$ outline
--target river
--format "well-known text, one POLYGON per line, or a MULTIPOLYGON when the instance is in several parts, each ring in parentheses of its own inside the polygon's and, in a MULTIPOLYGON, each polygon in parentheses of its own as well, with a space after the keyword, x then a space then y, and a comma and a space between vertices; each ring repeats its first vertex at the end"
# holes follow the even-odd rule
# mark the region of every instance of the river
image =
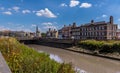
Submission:
POLYGON ((70 61, 73 65, 75 67, 79 69, 80 69, 81 72, 79 73, 120 73, 120 61, 117 61, 103 58, 89 55, 78 53, 70 51, 65 50, 63 49, 51 47, 46 46, 38 45, 29 44, 28 46, 30 46, 30 47, 35 49, 36 50, 40 52, 44 52, 50 54, 50 57, 53 58, 53 57, 57 59, 55 60, 58 60, 58 62, 64 62, 69 63, 70 61))

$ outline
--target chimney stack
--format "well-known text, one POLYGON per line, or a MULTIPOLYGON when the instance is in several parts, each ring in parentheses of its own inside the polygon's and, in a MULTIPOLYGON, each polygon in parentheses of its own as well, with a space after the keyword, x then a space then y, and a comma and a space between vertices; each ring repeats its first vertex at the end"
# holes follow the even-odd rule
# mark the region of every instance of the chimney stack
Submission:
POLYGON ((91 20, 91 24, 94 24, 94 20, 91 20))
POLYGON ((76 23, 74 21, 73 26, 74 27, 76 27, 76 23))
POLYGON ((66 27, 66 25, 63 26, 66 27))
POLYGON ((110 24, 113 24, 113 16, 110 16, 110 24))

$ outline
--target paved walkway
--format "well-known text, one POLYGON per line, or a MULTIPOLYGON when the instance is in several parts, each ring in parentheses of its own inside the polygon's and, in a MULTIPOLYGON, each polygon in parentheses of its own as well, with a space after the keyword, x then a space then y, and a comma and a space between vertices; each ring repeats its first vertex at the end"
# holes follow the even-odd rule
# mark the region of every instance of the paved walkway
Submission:
POLYGON ((3 57, 0 51, 0 73, 11 73, 11 72, 7 64, 6 63, 6 62, 3 57))

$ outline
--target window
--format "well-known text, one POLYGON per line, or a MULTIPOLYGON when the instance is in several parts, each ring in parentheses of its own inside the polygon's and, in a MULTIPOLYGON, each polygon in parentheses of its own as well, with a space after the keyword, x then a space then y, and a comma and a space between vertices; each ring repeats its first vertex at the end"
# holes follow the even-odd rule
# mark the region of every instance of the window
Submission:
POLYGON ((99 30, 101 30, 101 27, 99 25, 99 30))
POLYGON ((102 32, 102 35, 105 36, 105 34, 106 33, 102 32))

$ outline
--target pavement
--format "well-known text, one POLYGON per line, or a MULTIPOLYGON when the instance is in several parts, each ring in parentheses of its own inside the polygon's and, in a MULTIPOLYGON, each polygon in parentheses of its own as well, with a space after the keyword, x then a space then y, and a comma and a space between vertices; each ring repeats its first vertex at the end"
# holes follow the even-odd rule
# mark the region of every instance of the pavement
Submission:
POLYGON ((1 53, 0 51, 0 73, 12 73, 9 68, 6 62, 1 53))

